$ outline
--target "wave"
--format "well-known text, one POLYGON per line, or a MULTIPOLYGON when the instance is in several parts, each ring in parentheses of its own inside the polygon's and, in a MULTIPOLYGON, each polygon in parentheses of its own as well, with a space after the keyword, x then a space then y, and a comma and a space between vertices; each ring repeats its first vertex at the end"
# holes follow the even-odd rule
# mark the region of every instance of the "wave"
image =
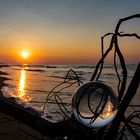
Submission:
POLYGON ((51 65, 47 65, 46 68, 59 68, 57 66, 51 65))
POLYGON ((46 72, 46 70, 40 69, 28 68, 13 68, 16 70, 22 70, 35 72, 46 72))
POLYGON ((102 75, 107 76, 116 76, 116 74, 114 73, 105 73, 102 75))
POLYGON ((39 72, 45 72, 45 70, 37 69, 23 69, 26 71, 39 72))
MULTIPOLYGON (((67 77, 57 76, 50 76, 50 77, 63 79, 68 79, 75 80, 76 78, 76 77, 72 75, 70 76, 66 78, 67 77)), ((81 79, 83 78, 78 76, 79 79, 81 79)))
POLYGON ((0 68, 5 67, 9 67, 9 65, 7 64, 0 64, 0 68))
POLYGON ((8 73, 0 71, 0 75, 10 75, 8 73))
POLYGON ((95 65, 77 65, 79 66, 75 66, 75 68, 95 68, 95 65))
POLYGON ((13 80, 11 79, 6 77, 0 76, 0 81, 3 81, 1 82, 8 80, 13 80))
MULTIPOLYGON (((23 67, 29 67, 44 68, 95 68, 96 66, 96 64, 29 64, 25 65, 17 64, 0 64, 0 67, 8 67, 12 66, 23 67)), ((134 69, 136 68, 136 64, 126 64, 126 67, 129 69, 134 69)), ((114 68, 114 65, 112 64, 104 64, 104 68, 114 68)), ((121 67, 118 63, 117 66, 118 68, 122 68, 121 67)))

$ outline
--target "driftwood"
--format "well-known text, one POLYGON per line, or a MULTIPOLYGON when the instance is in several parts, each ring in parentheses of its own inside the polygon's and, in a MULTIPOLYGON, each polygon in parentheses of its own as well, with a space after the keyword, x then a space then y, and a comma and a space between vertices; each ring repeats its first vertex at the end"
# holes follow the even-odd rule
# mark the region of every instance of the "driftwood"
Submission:
MULTIPOLYGON (((137 90, 139 86, 140 80, 140 64, 139 62, 137 69, 131 82, 125 95, 122 102, 121 103, 118 109, 118 112, 110 128, 109 133, 107 137, 108 140, 108 138, 111 139, 115 139, 117 135, 118 131, 121 121, 125 121, 125 117, 124 114, 131 101, 135 95, 137 90)), ((140 137, 140 136, 135 135, 135 136, 138 140, 140 137)))
MULTIPOLYGON (((116 139, 117 134, 118 136, 118 132, 120 125, 120 123, 125 121, 125 115, 124 117, 125 112, 129 105, 131 101, 135 95, 140 82, 140 64, 138 64, 138 66, 133 78, 130 84, 126 93, 125 92, 126 85, 127 79, 127 71, 125 63, 125 60, 119 48, 118 41, 118 37, 134 37, 138 39, 140 39, 140 36, 135 33, 129 34, 127 32, 127 34, 119 32, 120 25, 124 22, 128 21, 128 20, 136 18, 140 18, 140 14, 135 14, 137 15, 134 15, 120 19, 119 22, 118 22, 114 33, 108 33, 104 35, 101 39, 102 53, 102 57, 97 64, 94 72, 91 78, 91 81, 98 80, 102 71, 103 67, 103 64, 106 57, 113 48, 113 46, 115 50, 114 55, 114 67, 116 71, 117 76, 119 81, 118 86, 118 99, 119 101, 118 112, 114 120, 111 125, 111 126, 108 130, 107 137, 106 135, 105 139, 116 139), (109 47, 104 54, 103 50, 103 40, 106 36, 110 36, 108 35, 112 35, 112 36, 109 47), (116 53, 119 59, 122 70, 122 81, 117 71, 116 58, 116 53)), ((135 134, 135 138, 139 140, 140 136, 136 135, 135 134)), ((134 134, 133 131, 133 129, 129 129, 130 132, 134 134)), ((104 128, 103 131, 101 132, 104 132, 104 128)))

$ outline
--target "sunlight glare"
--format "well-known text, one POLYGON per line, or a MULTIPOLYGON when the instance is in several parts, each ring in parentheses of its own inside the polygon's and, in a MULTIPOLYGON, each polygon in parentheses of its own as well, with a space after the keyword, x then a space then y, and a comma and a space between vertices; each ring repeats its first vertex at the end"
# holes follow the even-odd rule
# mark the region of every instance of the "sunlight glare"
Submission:
POLYGON ((25 51, 23 52, 21 53, 23 54, 21 54, 24 59, 28 58, 29 56, 29 52, 25 51))
POLYGON ((111 102, 109 101, 108 101, 103 111, 100 116, 101 118, 105 119, 109 117, 109 115, 110 117, 113 112, 113 107, 111 102))
POLYGON ((26 76, 26 72, 23 68, 21 71, 21 74, 19 84, 18 95, 16 96, 22 100, 22 101, 27 102, 25 101, 30 101, 31 100, 30 97, 29 98, 26 94, 25 88, 26 76))

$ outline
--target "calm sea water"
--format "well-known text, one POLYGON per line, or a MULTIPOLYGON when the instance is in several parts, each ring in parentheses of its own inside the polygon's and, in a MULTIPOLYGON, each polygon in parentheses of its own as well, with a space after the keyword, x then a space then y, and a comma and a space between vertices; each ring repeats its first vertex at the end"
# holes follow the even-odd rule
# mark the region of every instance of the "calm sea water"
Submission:
MULTIPOLYGON (((5 67, 1 68, 1 71, 6 72, 10 75, 3 76, 10 78, 11 80, 4 81, 9 85, 2 88, 2 93, 3 91, 4 96, 8 97, 12 97, 11 96, 16 98, 17 103, 25 107, 31 107, 39 111, 42 111, 43 106, 47 96, 50 91, 57 85, 64 81, 64 77, 65 77, 69 69, 73 69, 84 83, 89 81, 94 71, 95 67, 95 65, 28 65, 24 66, 18 65, 10 65, 10 67, 5 67)), ((99 80, 112 87, 116 94, 117 96, 117 86, 118 80, 113 65, 105 65, 103 69, 103 71, 99 80)), ((62 115, 60 114, 58 110, 59 110, 58 105, 54 104, 53 98, 45 107, 45 113, 47 117, 46 119, 50 120, 51 121, 56 121, 56 119, 60 120, 62 119, 62 115)), ((72 95, 76 92, 74 91, 78 88, 78 84, 75 84, 65 89, 61 92, 60 91, 59 96, 64 103, 66 103, 70 104, 71 103, 72 95)), ((128 73, 128 81, 127 85, 128 85, 136 69, 136 65, 132 64, 134 65, 127 65, 128 73)), ((137 93, 136 98, 133 99, 133 103, 135 104, 139 103, 140 96, 140 92, 139 88, 137 93)), ((62 86, 57 88, 54 92, 57 92, 62 86)), ((71 106, 67 106, 68 110, 71 111, 71 106)), ((118 69, 119 73, 121 73, 121 69, 119 67, 118 69)))

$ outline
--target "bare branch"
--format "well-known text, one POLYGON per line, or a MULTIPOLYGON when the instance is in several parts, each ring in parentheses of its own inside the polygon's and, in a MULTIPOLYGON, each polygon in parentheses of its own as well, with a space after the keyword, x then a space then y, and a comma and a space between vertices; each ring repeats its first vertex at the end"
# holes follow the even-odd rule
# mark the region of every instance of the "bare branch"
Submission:
POLYGON ((140 36, 135 33, 130 34, 126 33, 124 34, 118 33, 118 36, 123 37, 137 37, 135 38, 140 39, 140 36))

